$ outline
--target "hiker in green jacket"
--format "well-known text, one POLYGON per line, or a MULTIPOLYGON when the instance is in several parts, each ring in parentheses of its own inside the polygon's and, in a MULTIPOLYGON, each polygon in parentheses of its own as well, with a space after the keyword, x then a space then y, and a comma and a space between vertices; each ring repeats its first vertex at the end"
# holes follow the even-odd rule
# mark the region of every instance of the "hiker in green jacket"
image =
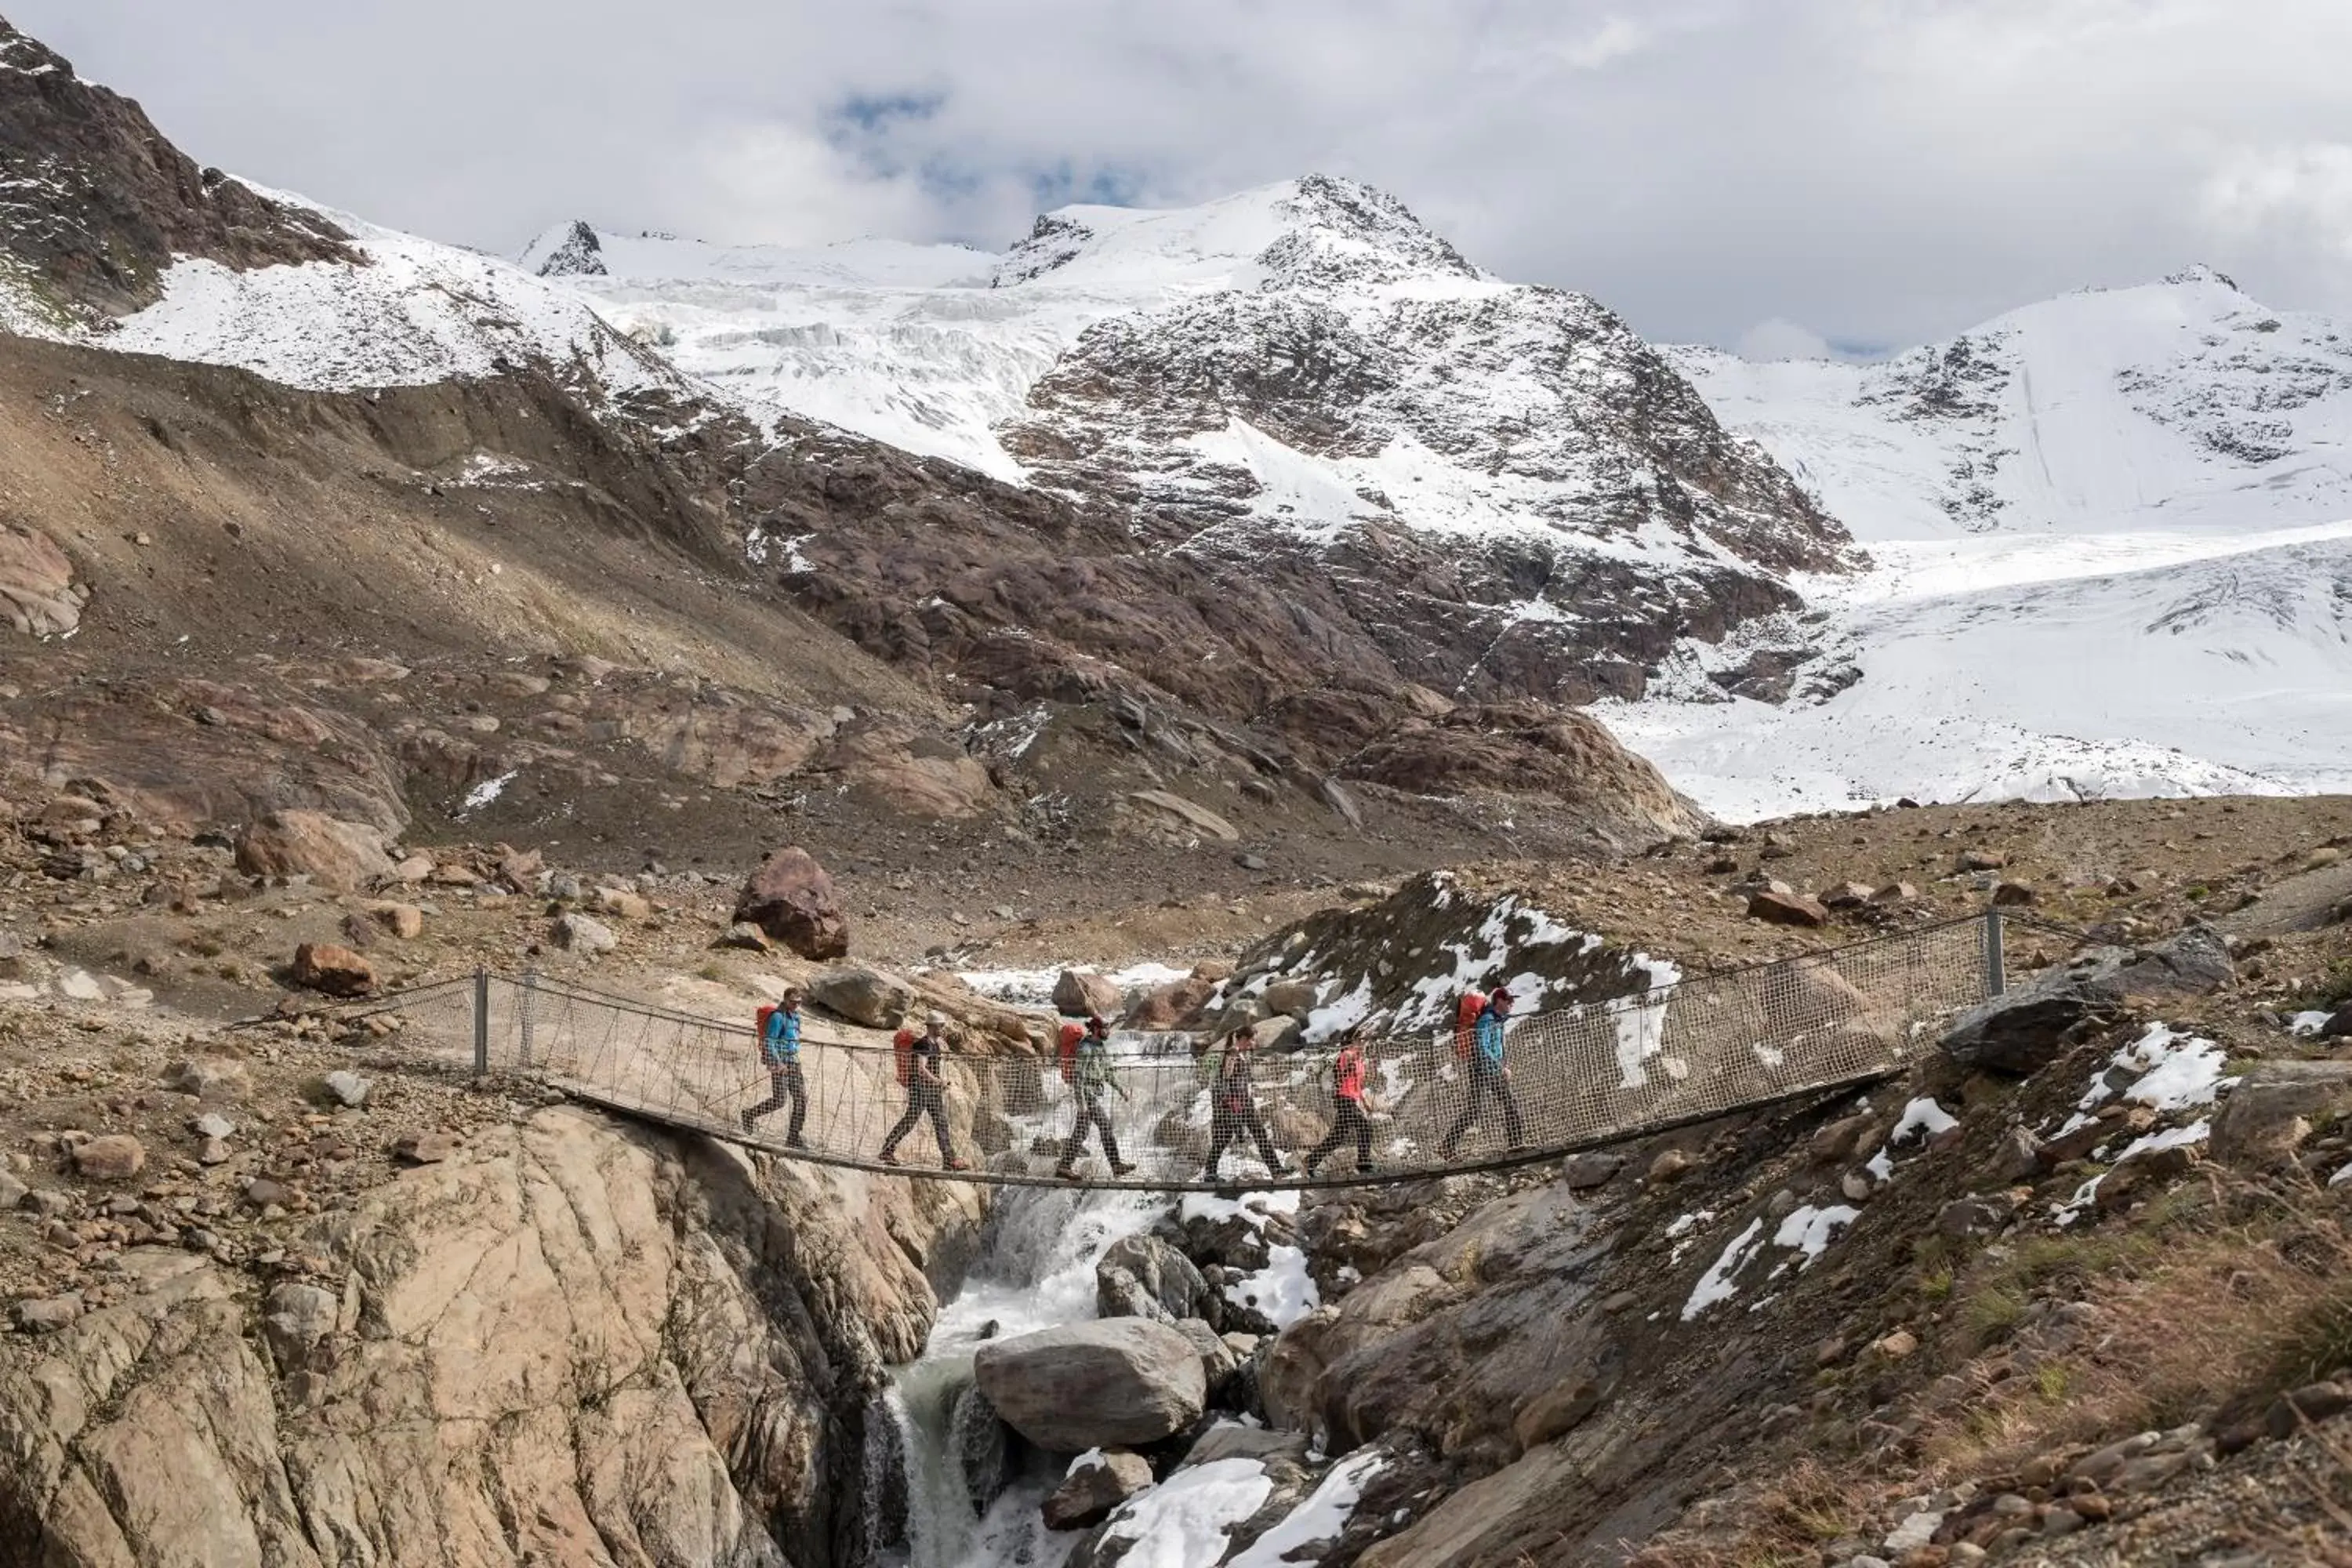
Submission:
POLYGON ((1104 1103, 1105 1092, 1115 1092, 1123 1100, 1129 1099, 1127 1089, 1119 1082, 1109 1047, 1107 1021, 1099 1016, 1089 1016, 1085 1033, 1078 1043, 1073 1081, 1076 1117, 1055 1174, 1065 1180, 1077 1180, 1075 1166, 1090 1129, 1097 1133, 1114 1177, 1126 1177, 1136 1168, 1121 1159, 1113 1123, 1104 1103))

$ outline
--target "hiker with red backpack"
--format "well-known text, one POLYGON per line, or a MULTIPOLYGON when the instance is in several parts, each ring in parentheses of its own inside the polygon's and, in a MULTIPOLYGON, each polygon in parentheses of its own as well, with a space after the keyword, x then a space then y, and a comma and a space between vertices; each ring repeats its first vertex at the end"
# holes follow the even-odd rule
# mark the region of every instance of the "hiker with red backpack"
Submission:
POLYGON ((802 989, 796 985, 786 988, 778 1005, 759 1010, 758 1024, 762 1058, 771 1079, 772 1091, 767 1100, 744 1110, 740 1119, 748 1132, 761 1118, 782 1107, 789 1101, 793 1109, 787 1130, 786 1147, 806 1149, 803 1135, 807 1111, 807 1093, 800 1060, 802 989))
POLYGON ((1352 1138, 1357 1147, 1357 1171, 1362 1174, 1371 1173, 1371 1127, 1364 1107, 1368 1063, 1359 1026, 1350 1026, 1341 1036, 1339 1051, 1332 1066, 1333 1111, 1331 1126, 1328 1135, 1305 1157, 1304 1167, 1307 1176, 1315 1176, 1321 1163, 1352 1138))
POLYGON ((1484 1003, 1465 1036, 1460 1026, 1460 1015, 1469 1012, 1467 997, 1457 1015, 1456 1053, 1465 1058, 1469 1075, 1464 1112, 1441 1143, 1441 1158, 1451 1163, 1460 1141, 1478 1121, 1482 1101, 1489 1098, 1501 1101, 1510 1153, 1518 1153, 1528 1147, 1521 1113, 1509 1082, 1510 1074, 1505 1053, 1505 1037, 1514 1001, 1507 987, 1498 987, 1484 1003))
POLYGON ((1083 1152, 1089 1129, 1098 1135, 1114 1179, 1131 1174, 1137 1167, 1121 1160, 1113 1122, 1102 1102, 1105 1089, 1116 1092, 1123 1100, 1129 1098, 1126 1088, 1118 1081, 1109 1050, 1107 1021, 1097 1015, 1087 1019, 1072 1051, 1064 1059, 1064 1076, 1075 1090, 1076 1120, 1055 1173, 1060 1179, 1076 1181, 1076 1162, 1083 1152))
POLYGON ((1212 1083, 1212 1143, 1203 1172, 1204 1180, 1218 1181, 1222 1161, 1226 1150, 1247 1135, 1254 1142, 1272 1175, 1287 1176, 1290 1173, 1275 1148, 1271 1135, 1257 1108, 1252 1066, 1256 1042, 1253 1025, 1244 1024, 1230 1036, 1214 1067, 1212 1083))
POLYGON ((907 1109, 887 1136, 877 1158, 883 1165, 897 1165, 897 1147, 924 1117, 930 1119, 943 1170, 969 1171, 971 1165, 953 1154, 945 1103, 945 1082, 940 1071, 947 1020, 943 1014, 931 1012, 919 1036, 910 1027, 901 1029, 893 1042, 897 1077, 908 1092, 907 1109))

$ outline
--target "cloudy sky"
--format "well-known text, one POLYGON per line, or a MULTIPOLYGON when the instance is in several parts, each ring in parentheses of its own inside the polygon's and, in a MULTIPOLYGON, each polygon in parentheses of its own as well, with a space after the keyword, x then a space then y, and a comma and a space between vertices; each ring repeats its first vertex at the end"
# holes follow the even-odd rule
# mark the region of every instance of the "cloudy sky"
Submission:
POLYGON ((0 0, 0 12, 143 104, 192 155, 399 227, 509 253, 560 218, 733 240, 816 242, 875 234, 1003 245, 1039 209, 1077 199, 1178 205, 1316 169, 1391 188, 1480 262, 1510 278, 1586 289, 1654 337, 1770 350, 1909 344, 2080 284, 2135 282, 2208 259, 2275 306, 2352 309, 2352 4, 2345 0, 0 0))

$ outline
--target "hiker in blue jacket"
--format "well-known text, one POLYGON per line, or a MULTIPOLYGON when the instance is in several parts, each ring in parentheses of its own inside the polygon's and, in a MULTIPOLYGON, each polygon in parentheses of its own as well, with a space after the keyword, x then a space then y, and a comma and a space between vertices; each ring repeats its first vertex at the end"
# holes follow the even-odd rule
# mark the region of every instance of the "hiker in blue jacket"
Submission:
POLYGON ((801 1064, 801 1006, 804 993, 796 985, 786 990, 779 1005, 770 1015, 761 1040, 762 1058, 771 1077, 772 1093, 766 1100, 741 1112, 743 1127, 749 1131, 759 1119, 790 1102, 793 1108, 785 1140, 788 1148, 805 1149, 803 1134, 807 1111, 807 1094, 801 1064))
POLYGON ((1464 1111, 1441 1144, 1441 1158, 1450 1163, 1461 1140, 1478 1121, 1482 1101, 1489 1097, 1498 1100, 1502 1105, 1510 1153, 1520 1152, 1528 1147, 1521 1113, 1509 1082, 1510 1073, 1506 1058, 1506 1030, 1514 1001, 1507 987, 1497 987, 1476 1020, 1464 1111))

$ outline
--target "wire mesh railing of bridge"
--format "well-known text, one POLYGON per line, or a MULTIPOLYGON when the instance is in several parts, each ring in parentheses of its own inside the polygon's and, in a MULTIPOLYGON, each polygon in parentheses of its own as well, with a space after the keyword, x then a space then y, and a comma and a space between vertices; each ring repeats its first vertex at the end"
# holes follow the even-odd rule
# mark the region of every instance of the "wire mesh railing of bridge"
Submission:
POLYGON ((1513 1018, 1505 1033, 1506 1077, 1462 1057, 1452 1027, 1369 1039, 1362 1129, 1335 1097, 1330 1047, 1256 1053, 1236 1086, 1222 1077, 1223 1044, 1181 1034, 1121 1035, 1113 1041, 1111 1086, 1090 1097, 1047 1056, 945 1053, 936 1114, 900 1078, 887 1037, 847 1037, 811 1022, 791 1082, 765 1063, 751 1020, 715 1020, 541 976, 481 973, 381 1000, 373 1009, 400 1012, 410 1042, 472 1060, 477 1070, 535 1077, 581 1100, 815 1163, 1007 1184, 1081 1184, 1160 1191, 1361 1184, 1514 1165, 1601 1146, 1754 1107, 1875 1080, 1902 1071, 1947 1019, 2001 989, 2001 922, 1990 915, 1513 1018), (1115 1169, 1098 1133, 1108 1124, 1126 1171, 1115 1169), (1328 1151, 1311 1177, 1301 1165, 1319 1147, 1328 1151))

